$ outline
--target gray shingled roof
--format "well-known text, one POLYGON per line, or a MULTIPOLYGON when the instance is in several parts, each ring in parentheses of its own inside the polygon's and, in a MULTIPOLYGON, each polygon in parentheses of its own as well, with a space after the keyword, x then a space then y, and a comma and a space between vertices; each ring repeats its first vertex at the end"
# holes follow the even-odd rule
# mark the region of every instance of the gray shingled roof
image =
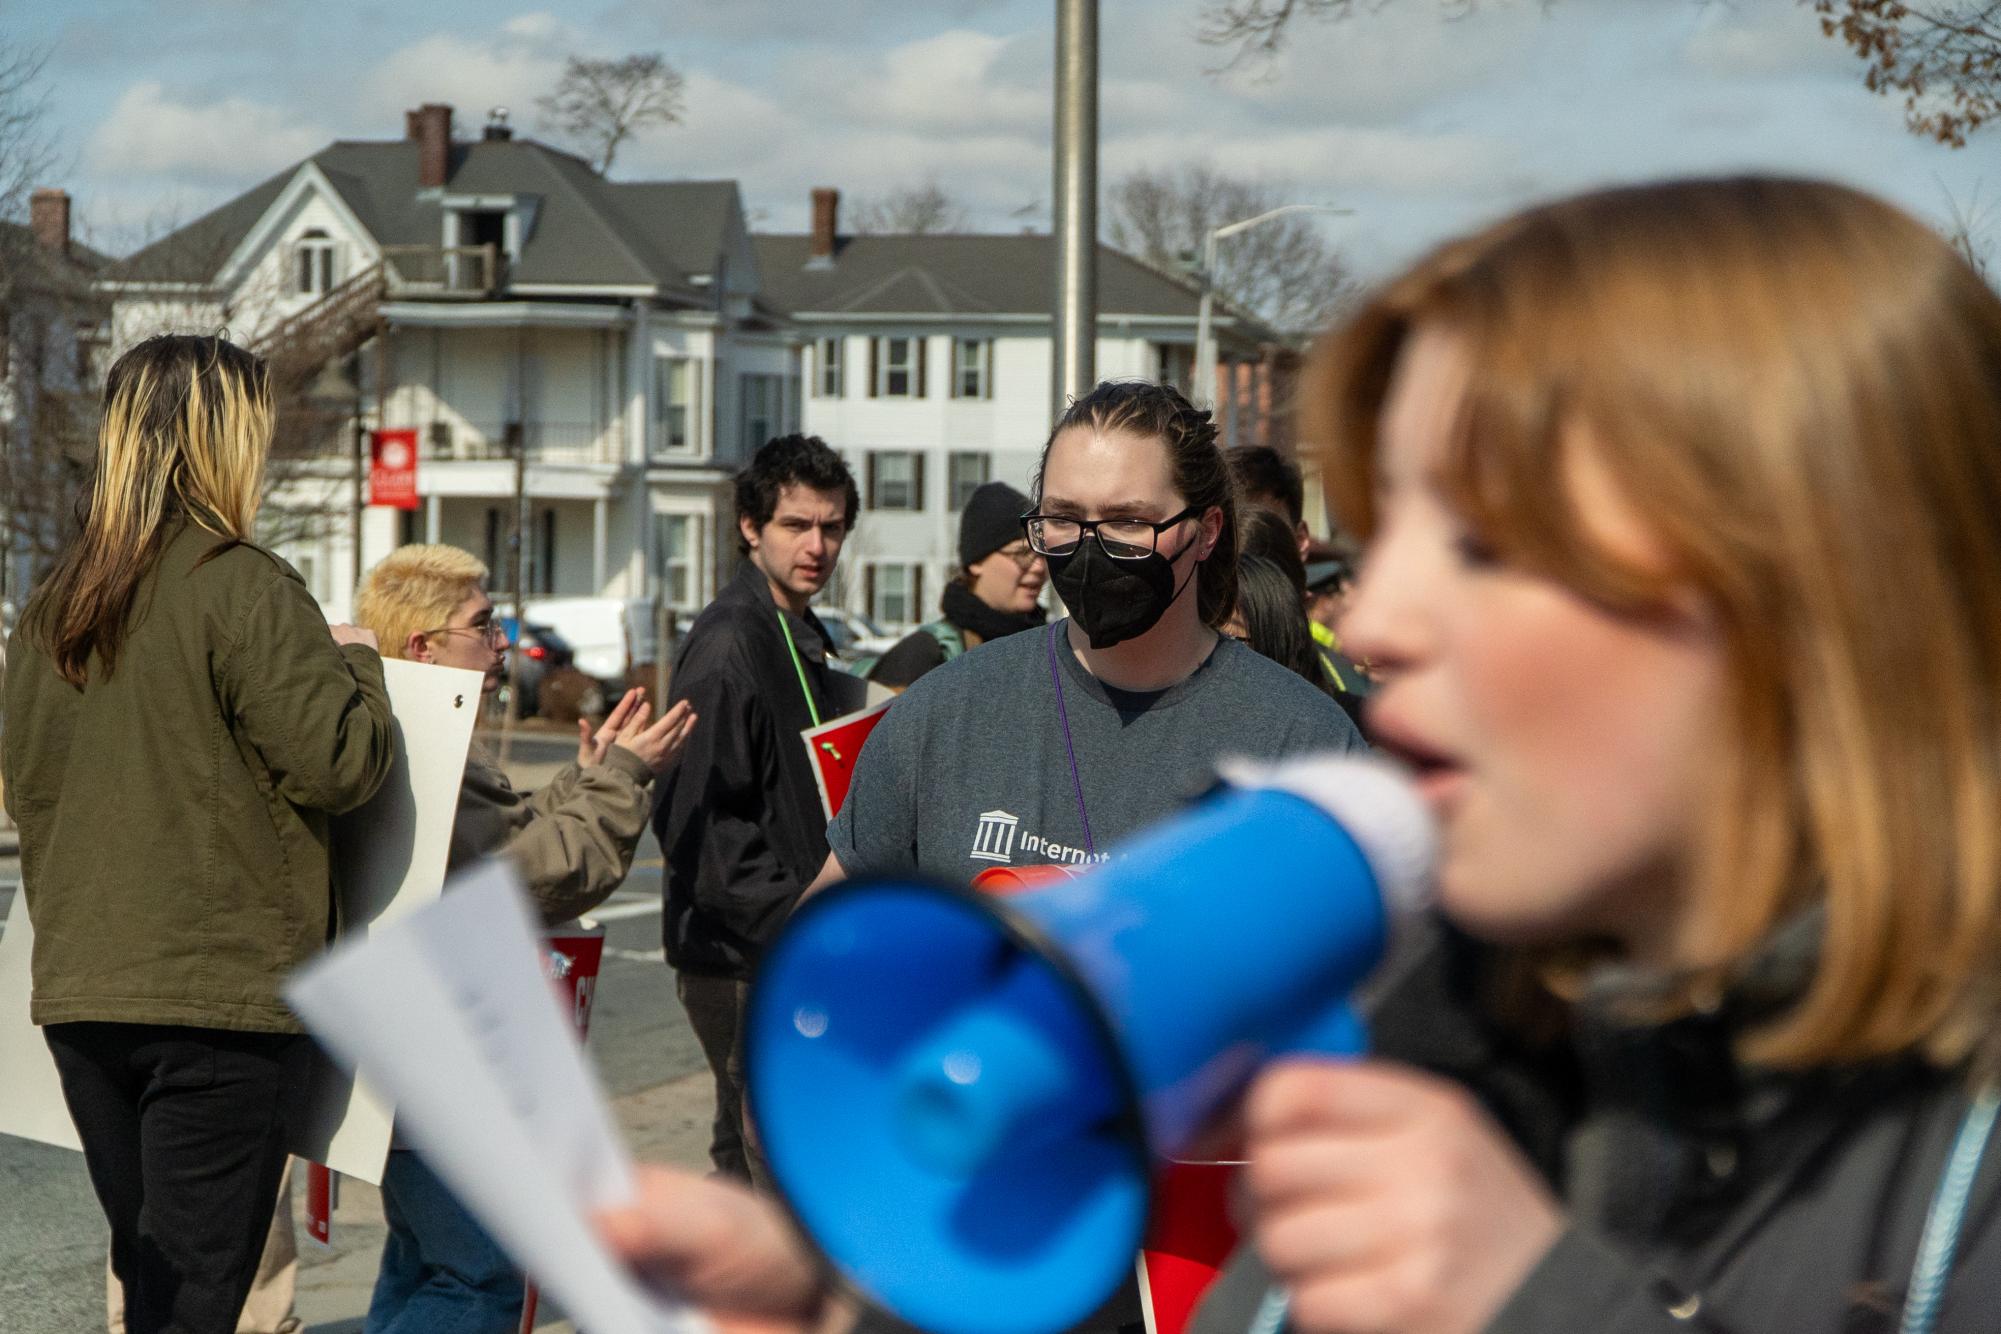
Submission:
MULTIPOLYGON (((833 264, 809 265, 810 236, 765 234, 754 238, 766 302, 795 315, 913 316, 1050 315, 1054 284, 1055 244, 1049 235, 870 235, 839 238, 833 264)), ((1135 316, 1195 318, 1200 299, 1194 285, 1166 275, 1117 249, 1098 246, 1098 305, 1102 317, 1135 316)))
POLYGON ((40 244, 30 226, 0 220, 0 291, 17 286, 28 290, 69 299, 90 299, 91 280, 111 262, 107 257, 78 241, 71 240, 67 255, 59 255, 40 244))
MULTIPOLYGON (((688 276, 708 273, 725 243, 724 230, 736 206, 734 182, 611 182, 579 159, 534 140, 454 143, 445 191, 454 194, 526 194, 540 197, 535 226, 509 276, 523 285, 645 286, 698 300, 688 276)), ((310 157, 377 242, 386 246, 439 244, 442 233, 439 202, 419 198, 417 146, 406 141, 338 141, 310 157)), ((204 282, 210 279, 261 218, 301 167, 301 162, 128 258, 105 276, 120 281, 204 282)))

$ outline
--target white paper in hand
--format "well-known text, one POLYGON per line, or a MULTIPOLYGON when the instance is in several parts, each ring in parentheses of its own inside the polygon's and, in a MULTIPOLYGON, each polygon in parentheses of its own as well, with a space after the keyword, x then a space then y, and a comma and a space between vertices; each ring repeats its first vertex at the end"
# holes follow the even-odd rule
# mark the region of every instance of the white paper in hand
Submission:
POLYGON ((542 951, 512 867, 496 861, 457 879, 438 902, 302 970, 287 987, 287 999, 316 1036, 341 1062, 354 1066, 395 1104, 399 1131, 524 1270, 592 1334, 694 1334, 710 1327, 699 1315, 639 1284, 597 1241, 586 1215, 632 1198, 634 1174, 594 1075, 541 970, 542 951))

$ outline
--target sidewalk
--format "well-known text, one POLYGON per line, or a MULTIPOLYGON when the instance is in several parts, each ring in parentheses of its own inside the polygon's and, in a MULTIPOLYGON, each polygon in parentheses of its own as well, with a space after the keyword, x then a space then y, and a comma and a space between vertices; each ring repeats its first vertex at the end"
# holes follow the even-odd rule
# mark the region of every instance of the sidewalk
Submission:
MULTIPOLYGON (((332 1217, 332 1247, 324 1250, 302 1239, 296 1310, 308 1334, 358 1334, 373 1286, 385 1232, 377 1189, 360 1181, 342 1180, 339 1206, 332 1217)), ((705 1170, 713 1109, 713 1078, 705 1070, 614 1101, 613 1110, 637 1160, 705 1170)), ((570 1334, 574 1327, 545 1305, 536 1328, 570 1334)), ((298 1187, 294 1204, 303 1209, 304 1189, 298 1187)))

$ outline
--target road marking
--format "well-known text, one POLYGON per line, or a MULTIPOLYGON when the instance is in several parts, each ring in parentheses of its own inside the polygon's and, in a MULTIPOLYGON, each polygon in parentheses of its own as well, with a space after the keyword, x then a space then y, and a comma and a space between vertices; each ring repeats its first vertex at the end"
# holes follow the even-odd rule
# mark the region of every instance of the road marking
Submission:
POLYGON ((651 899, 643 902, 635 901, 616 903, 588 912, 584 915, 600 923, 657 915, 662 911, 659 899, 651 899))
POLYGON ((664 859, 656 858, 643 859, 633 862, 633 869, 662 869, 664 865, 664 859))
POLYGON ((618 948, 608 948, 604 950, 605 956, 619 960, 646 963, 664 963, 664 948, 656 947, 650 950, 643 951, 618 948))

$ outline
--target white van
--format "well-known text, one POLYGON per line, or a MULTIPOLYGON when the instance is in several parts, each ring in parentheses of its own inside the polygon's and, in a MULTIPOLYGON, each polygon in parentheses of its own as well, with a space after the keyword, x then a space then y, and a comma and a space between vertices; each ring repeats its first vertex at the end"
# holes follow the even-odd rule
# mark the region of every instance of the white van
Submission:
MULTIPOLYGON (((655 605, 653 600, 588 597, 527 598, 524 617, 529 623, 546 625, 556 630, 575 650, 575 667, 605 684, 607 700, 615 700, 625 686, 634 667, 655 661, 655 605)), ((511 602, 501 608, 511 615, 511 602)))

